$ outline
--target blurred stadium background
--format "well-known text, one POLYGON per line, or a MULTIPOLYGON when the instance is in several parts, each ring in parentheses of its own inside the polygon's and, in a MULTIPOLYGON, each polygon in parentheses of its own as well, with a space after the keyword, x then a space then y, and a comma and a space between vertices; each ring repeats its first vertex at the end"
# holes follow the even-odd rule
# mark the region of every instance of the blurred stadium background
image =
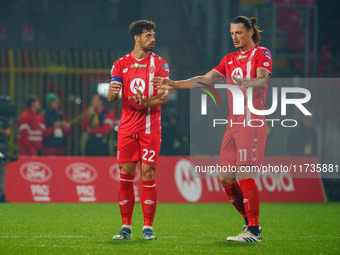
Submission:
MULTIPOLYGON (((337 1, 327 0, 240 0, 233 1, 219 0, 142 0, 60 1, 42 0, 0 1, 0 95, 8 95, 18 106, 18 115, 23 111, 25 98, 31 94, 37 95, 43 103, 45 95, 50 92, 56 92, 61 98, 61 107, 73 126, 73 134, 68 139, 67 151, 70 156, 84 155, 84 139, 80 129, 80 123, 89 104, 92 95, 103 91, 102 84, 110 81, 109 71, 116 59, 131 51, 133 44, 128 32, 128 27, 131 22, 140 19, 151 19, 157 23, 157 40, 155 52, 165 58, 170 66, 171 78, 177 80, 205 73, 218 64, 225 54, 235 50, 229 35, 229 22, 237 15, 253 16, 258 18, 258 25, 264 30, 261 45, 270 49, 274 58, 273 78, 338 78, 340 74, 338 29, 340 24, 337 14, 337 1)), ((340 84, 333 79, 320 79, 312 84, 305 84, 311 91, 314 102, 311 106, 314 116, 314 124, 318 134, 317 156, 320 163, 339 163, 340 125, 340 113, 338 101, 340 90, 340 84), (326 86, 326 80, 335 86, 326 86)), ((167 104, 163 106, 163 134, 162 155, 189 155, 189 91, 174 91, 167 104)), ((267 142, 266 155, 284 156, 289 155, 288 143, 290 132, 278 129, 270 131, 267 142)), ((326 179, 324 183, 329 200, 340 200, 339 181, 335 179, 326 179)), ((14 119, 9 151, 13 154, 17 153, 17 119, 14 119)), ((115 154, 116 132, 111 135, 111 155, 115 154)), ((119 120, 121 110, 120 104, 111 105, 119 120)))

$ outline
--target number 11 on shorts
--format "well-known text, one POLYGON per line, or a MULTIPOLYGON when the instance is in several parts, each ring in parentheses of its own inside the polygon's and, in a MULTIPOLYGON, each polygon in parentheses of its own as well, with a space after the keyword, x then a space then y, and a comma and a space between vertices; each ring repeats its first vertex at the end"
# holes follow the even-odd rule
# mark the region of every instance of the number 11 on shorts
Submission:
POLYGON ((240 161, 246 161, 247 155, 247 150, 245 149, 239 149, 240 159, 240 161))

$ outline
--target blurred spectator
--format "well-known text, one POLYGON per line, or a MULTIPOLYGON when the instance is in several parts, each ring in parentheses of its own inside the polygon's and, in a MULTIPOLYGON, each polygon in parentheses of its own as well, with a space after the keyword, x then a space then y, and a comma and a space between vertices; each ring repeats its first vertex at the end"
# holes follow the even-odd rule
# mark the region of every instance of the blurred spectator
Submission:
POLYGON ((43 112, 44 121, 46 125, 46 128, 43 133, 43 149, 42 151, 43 155, 55 155, 59 156, 66 155, 66 141, 67 143, 66 137, 71 134, 71 127, 66 118, 59 109, 60 102, 58 96, 54 93, 49 93, 46 97, 46 108, 43 112))
POLYGON ((302 125, 296 128, 294 128, 288 141, 288 150, 291 156, 317 156, 317 132, 314 126, 313 125, 313 118, 310 116, 304 116, 302 119, 302 125))
POLYGON ((40 110, 40 103, 39 99, 35 96, 31 96, 26 99, 26 110, 20 115, 19 120, 19 128, 18 141, 19 151, 20 155, 38 155, 42 147, 43 133, 44 128, 45 130, 45 126, 43 123, 43 119, 41 114, 39 114, 40 110))
POLYGON ((88 132, 88 135, 85 147, 85 154, 88 156, 109 156, 109 150, 108 146, 109 142, 109 133, 113 130, 115 117, 113 112, 106 105, 107 99, 103 97, 96 93, 92 98, 91 102, 91 106, 88 108, 87 115, 83 120, 81 127, 82 132, 88 132))

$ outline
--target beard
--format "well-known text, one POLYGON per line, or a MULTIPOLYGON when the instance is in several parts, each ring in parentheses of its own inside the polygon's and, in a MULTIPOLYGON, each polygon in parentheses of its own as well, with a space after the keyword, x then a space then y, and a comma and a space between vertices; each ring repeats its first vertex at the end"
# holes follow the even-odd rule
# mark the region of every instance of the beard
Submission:
POLYGON ((153 51, 154 45, 153 46, 149 45, 148 46, 144 46, 142 47, 143 51, 153 51))

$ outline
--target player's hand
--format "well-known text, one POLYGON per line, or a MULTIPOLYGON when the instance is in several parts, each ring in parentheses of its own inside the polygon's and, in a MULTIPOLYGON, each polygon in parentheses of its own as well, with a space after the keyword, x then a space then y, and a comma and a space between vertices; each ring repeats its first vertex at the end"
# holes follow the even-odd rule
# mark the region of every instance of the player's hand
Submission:
POLYGON ((248 80, 236 77, 236 76, 231 77, 233 78, 242 90, 246 90, 248 87, 248 80))
POLYGON ((142 92, 136 87, 135 88, 136 92, 137 92, 135 97, 132 98, 133 101, 138 104, 142 106, 143 106, 143 103, 144 101, 142 92))
POLYGON ((121 87, 122 87, 122 83, 121 82, 113 81, 114 82, 110 82, 109 88, 109 92, 113 94, 115 96, 119 95, 121 87))
POLYGON ((175 82, 167 78, 158 77, 154 77, 152 81, 154 87, 155 85, 157 91, 158 90, 163 89, 167 90, 170 90, 175 89, 175 82))

